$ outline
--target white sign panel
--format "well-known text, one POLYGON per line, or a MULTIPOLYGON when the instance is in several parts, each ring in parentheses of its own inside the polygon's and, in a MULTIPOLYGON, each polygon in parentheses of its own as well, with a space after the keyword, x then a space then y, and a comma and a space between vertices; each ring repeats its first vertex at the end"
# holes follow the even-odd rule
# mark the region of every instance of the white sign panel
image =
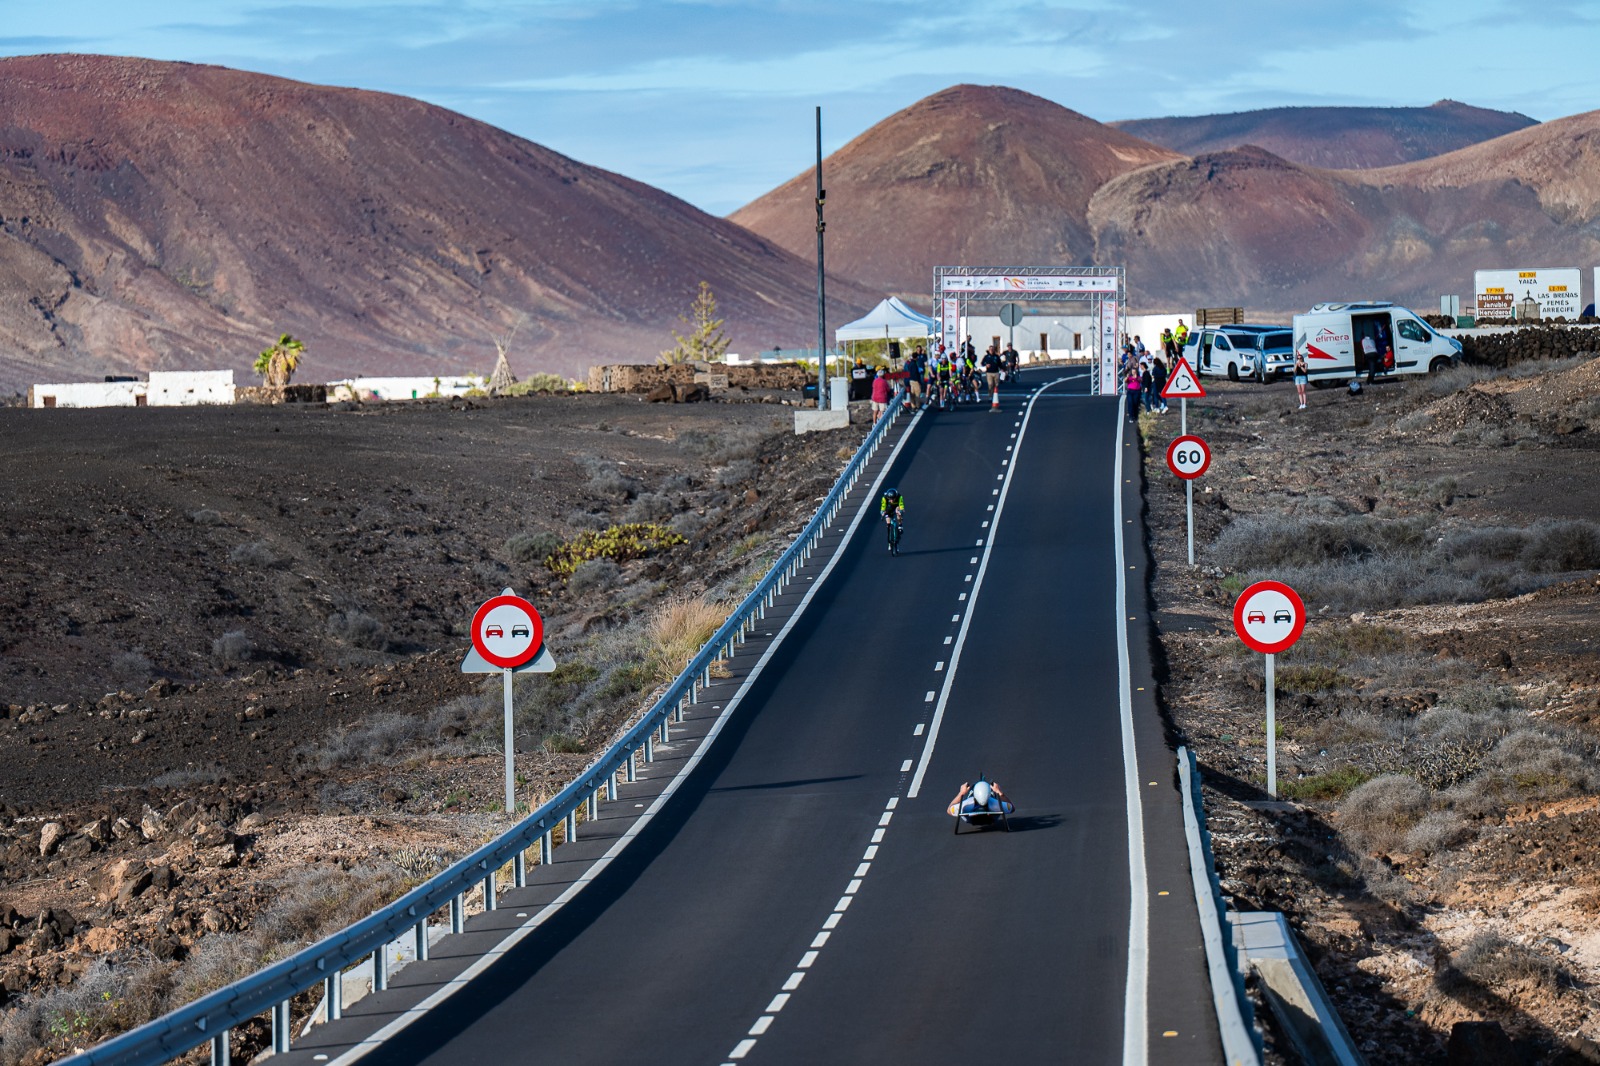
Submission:
POLYGON ((1476 314, 1478 318, 1515 318, 1517 304, 1530 296, 1539 304, 1541 318, 1565 317, 1576 320, 1582 310, 1581 287, 1581 272, 1577 269, 1546 269, 1527 270, 1482 270, 1475 272, 1476 314))
POLYGON ((944 292, 999 293, 1080 293, 1089 294, 1117 292, 1117 278, 1113 276, 1003 275, 943 275, 942 284, 944 292))
POLYGON ((1104 300, 1101 304, 1101 313, 1099 354, 1100 370, 1100 395, 1113 395, 1117 392, 1116 369, 1118 302, 1114 300, 1104 300))
POLYGON ((943 309, 941 324, 941 333, 945 351, 953 353, 958 347, 959 335, 960 299, 955 297, 945 297, 942 302, 943 309))

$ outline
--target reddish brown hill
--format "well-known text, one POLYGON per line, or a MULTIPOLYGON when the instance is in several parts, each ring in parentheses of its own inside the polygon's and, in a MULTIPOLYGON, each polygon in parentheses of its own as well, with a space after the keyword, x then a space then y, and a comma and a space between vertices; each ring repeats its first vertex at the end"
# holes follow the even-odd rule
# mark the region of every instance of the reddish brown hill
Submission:
POLYGON ((1436 156, 1535 125, 1535 120, 1521 114, 1482 109, 1446 99, 1426 108, 1324 107, 1287 107, 1217 115, 1132 120, 1110 123, 1118 129, 1189 156, 1249 145, 1257 145, 1289 161, 1321 168, 1356 169, 1387 166, 1436 156))
MULTIPOLYGON (((1177 158, 1174 154, 1036 96, 1008 88, 962 85, 937 93, 882 121, 824 161, 827 202, 827 260, 831 270, 873 289, 926 296, 935 265, 979 262, 1004 265, 1089 262, 1094 247, 1085 216, 1090 197, 1109 179, 1148 164, 1177 158)), ((814 250, 814 174, 808 171, 733 213, 732 220, 800 255, 814 250)))
POLYGON ((1540 125, 1429 160, 1373 171, 1361 178, 1379 185, 1406 185, 1425 191, 1477 189, 1481 191, 1518 186, 1534 189, 1544 210, 1567 225, 1582 226, 1600 216, 1600 111, 1592 111, 1540 125))
POLYGON ((1152 166, 1109 182, 1096 194, 1089 211, 1100 263, 1125 263, 1136 305, 1178 307, 1241 304, 1282 313, 1325 300, 1360 298, 1395 299, 1425 309, 1442 293, 1469 293, 1474 269, 1523 265, 1590 265, 1600 260, 1600 237, 1541 203, 1542 194, 1565 195, 1582 186, 1575 180, 1553 182, 1546 190, 1505 175, 1517 171, 1515 162, 1497 166, 1503 153, 1565 160, 1589 151, 1581 126, 1570 125, 1536 149, 1522 140, 1547 129, 1543 126, 1456 154, 1479 153, 1476 163, 1448 157, 1387 171, 1324 171, 1298 166, 1257 148, 1206 154, 1187 161, 1152 166))
MULTIPOLYGON (((268 339, 287 329, 307 342, 307 375, 323 379, 354 372, 425 373, 491 368, 491 336, 526 314, 513 359, 515 369, 574 372, 591 362, 656 355, 702 278, 713 284, 736 349, 804 344, 814 333, 814 267, 772 244, 648 186, 582 164, 473 120, 414 100, 362 91, 319 87, 220 68, 106 57, 42 56, 0 61, 0 388, 140 368, 244 367, 268 339)), ((870 305, 869 295, 840 282, 838 318, 870 305)))

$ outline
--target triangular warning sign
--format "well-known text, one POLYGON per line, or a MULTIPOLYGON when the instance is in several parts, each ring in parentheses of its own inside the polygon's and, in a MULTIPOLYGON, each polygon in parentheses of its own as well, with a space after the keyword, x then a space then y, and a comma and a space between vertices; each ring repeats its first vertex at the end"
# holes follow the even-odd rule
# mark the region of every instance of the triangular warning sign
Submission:
POLYGON ((1163 399, 1179 398, 1203 398, 1206 394, 1184 356, 1180 355, 1161 393, 1163 399))

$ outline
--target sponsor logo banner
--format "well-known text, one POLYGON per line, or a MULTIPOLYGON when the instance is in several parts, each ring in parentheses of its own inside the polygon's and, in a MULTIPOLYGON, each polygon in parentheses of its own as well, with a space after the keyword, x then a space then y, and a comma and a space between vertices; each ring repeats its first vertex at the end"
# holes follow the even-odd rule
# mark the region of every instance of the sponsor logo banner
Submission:
POLYGON ((1117 293, 1117 280, 1115 276, 1097 276, 1089 277, 1046 275, 943 275, 942 286, 945 292, 994 293, 1117 293))
POLYGON ((1116 395, 1118 386, 1116 379, 1116 351, 1118 312, 1118 303, 1114 300, 1104 300, 1101 304, 1100 345, 1099 367, 1100 375, 1100 395, 1116 395))
POLYGON ((957 348, 959 337, 960 299, 953 297, 947 297, 942 302, 941 335, 945 350, 953 353, 957 348))

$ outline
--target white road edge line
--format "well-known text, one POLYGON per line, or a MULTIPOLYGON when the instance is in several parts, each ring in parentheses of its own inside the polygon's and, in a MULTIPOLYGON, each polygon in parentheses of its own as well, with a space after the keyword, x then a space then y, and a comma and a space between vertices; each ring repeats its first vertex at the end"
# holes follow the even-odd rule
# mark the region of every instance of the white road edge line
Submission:
MULTIPOLYGON (((459 991, 549 919, 603 871, 650 822, 703 759, 734 712, 848 548, 871 503, 875 502, 882 484, 923 414, 919 409, 908 422, 827 563, 731 699, 726 704, 698 748, 657 797, 601 858, 597 859, 557 897, 456 976, 419 1002, 331 1061, 331 1066, 342 1066, 359 1061, 459 991)), ((743 1057, 737 1050, 733 1057, 743 1057)))
POLYGON ((1123 1066, 1145 1066, 1148 1059, 1148 908, 1149 904, 1142 811, 1131 701, 1131 673, 1126 608, 1127 595, 1122 502, 1123 479, 1122 414, 1117 404, 1113 487, 1113 539, 1116 576, 1114 625, 1117 635, 1121 730, 1123 751, 1125 803, 1127 810, 1130 907, 1127 974, 1125 993, 1123 1055, 1123 1066))
MULTIPOLYGON (((917 769, 907 793, 907 799, 917 798, 934 751, 951 690, 957 674, 963 646, 975 613, 977 600, 994 547, 1003 510, 1017 466, 1014 462, 1008 469, 1001 489, 995 490, 1000 497, 995 509, 991 534, 984 549, 965 615, 961 620, 959 632, 955 637, 944 682, 927 733, 927 737, 917 769)), ((1029 402, 1022 420, 1019 436, 1025 433, 1034 405, 1045 390, 1059 382, 1053 382, 1039 391, 1029 402)), ((974 581, 973 576, 968 574, 966 581, 974 581)), ((946 644, 951 644, 951 638, 946 637, 946 644)))

